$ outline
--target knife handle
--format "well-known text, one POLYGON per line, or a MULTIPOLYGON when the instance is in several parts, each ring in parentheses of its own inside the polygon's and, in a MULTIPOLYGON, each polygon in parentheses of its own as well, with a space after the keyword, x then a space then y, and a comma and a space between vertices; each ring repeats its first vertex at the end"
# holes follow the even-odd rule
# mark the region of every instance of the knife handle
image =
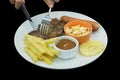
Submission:
POLYGON ((33 22, 30 16, 30 15, 27 10, 25 4, 23 4, 20 8, 23 12, 28 20, 32 22, 33 22))
POLYGON ((19 8, 22 10, 26 17, 29 21, 33 29, 35 30, 37 27, 33 22, 30 16, 30 15, 27 10, 25 4, 24 4, 19 8))

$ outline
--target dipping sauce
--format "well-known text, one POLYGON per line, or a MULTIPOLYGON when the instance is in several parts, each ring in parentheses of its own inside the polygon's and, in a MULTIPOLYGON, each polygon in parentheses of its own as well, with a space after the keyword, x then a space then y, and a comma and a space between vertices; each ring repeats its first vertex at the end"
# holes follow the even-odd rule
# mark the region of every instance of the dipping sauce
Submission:
POLYGON ((68 50, 74 48, 76 46, 75 42, 72 41, 68 39, 61 39, 56 45, 57 47, 64 50, 68 50))

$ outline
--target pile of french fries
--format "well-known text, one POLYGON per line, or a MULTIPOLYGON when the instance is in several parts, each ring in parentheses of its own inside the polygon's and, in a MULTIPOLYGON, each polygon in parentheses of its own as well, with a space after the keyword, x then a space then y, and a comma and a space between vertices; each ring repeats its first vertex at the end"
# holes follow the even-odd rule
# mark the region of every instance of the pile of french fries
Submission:
POLYGON ((58 39, 57 37, 48 39, 46 40, 41 39, 43 38, 36 37, 28 34, 27 33, 24 37, 25 48, 24 48, 26 52, 26 54, 27 52, 29 56, 30 56, 34 63, 35 61, 35 63, 38 62, 40 60, 45 62, 46 63, 50 65, 50 63, 51 65, 53 61, 59 53, 60 52, 56 50, 51 46, 49 45, 53 43, 58 39))

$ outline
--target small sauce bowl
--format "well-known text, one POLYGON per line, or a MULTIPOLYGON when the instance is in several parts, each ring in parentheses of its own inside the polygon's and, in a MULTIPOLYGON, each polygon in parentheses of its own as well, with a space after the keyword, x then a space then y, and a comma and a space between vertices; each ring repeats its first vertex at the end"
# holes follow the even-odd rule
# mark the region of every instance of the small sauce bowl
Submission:
POLYGON ((60 52, 58 55, 59 58, 64 59, 69 59, 75 57, 79 52, 79 43, 77 39, 71 36, 61 36, 57 38, 59 39, 54 43, 53 47, 54 45, 54 49, 59 50, 57 51, 61 51, 60 52))

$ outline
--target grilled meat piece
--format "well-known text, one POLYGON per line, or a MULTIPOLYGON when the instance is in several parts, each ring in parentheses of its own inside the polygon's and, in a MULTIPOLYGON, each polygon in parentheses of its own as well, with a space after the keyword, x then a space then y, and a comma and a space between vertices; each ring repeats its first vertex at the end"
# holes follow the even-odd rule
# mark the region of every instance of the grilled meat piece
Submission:
POLYGON ((53 18, 50 23, 49 28, 48 35, 41 35, 39 32, 39 27, 41 26, 38 26, 38 29, 30 32, 28 33, 31 35, 43 38, 43 39, 47 39, 55 37, 60 36, 64 34, 63 29, 63 27, 65 24, 66 23, 56 18, 53 18))
POLYGON ((36 30, 34 30, 32 31, 27 34, 32 35, 38 37, 40 37, 40 35, 38 31, 36 30))

